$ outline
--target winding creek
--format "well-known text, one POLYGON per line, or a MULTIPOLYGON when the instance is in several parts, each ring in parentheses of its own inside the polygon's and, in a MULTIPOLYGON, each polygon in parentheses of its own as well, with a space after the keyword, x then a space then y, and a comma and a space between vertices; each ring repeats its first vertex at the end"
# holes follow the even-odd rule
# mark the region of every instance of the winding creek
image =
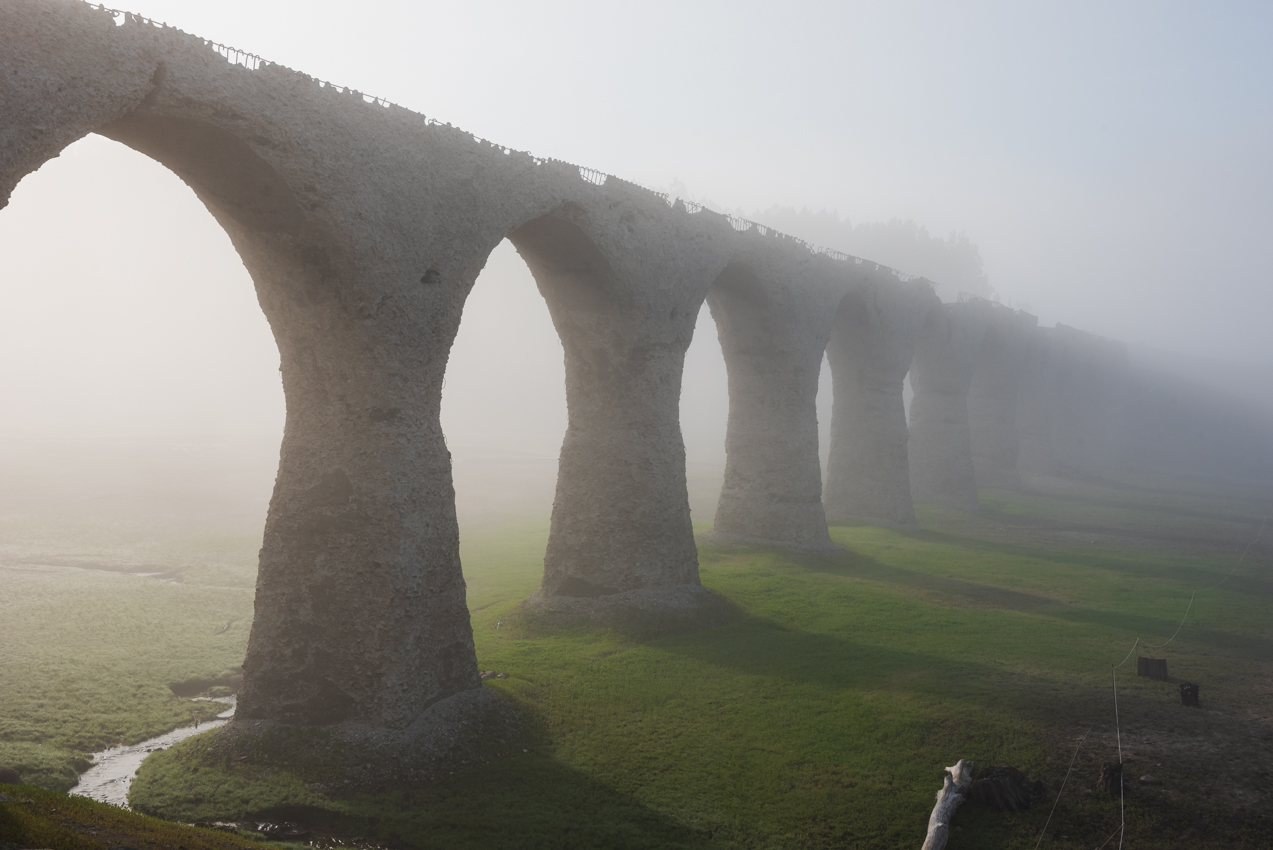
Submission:
POLYGON ((235 696, 203 699, 229 704, 229 708, 217 715, 216 720, 179 728, 134 745, 115 747, 93 754, 94 765, 80 776, 78 784, 68 793, 127 808, 127 799, 132 780, 143 761, 150 753, 168 748, 185 739, 225 724, 235 711, 235 696))

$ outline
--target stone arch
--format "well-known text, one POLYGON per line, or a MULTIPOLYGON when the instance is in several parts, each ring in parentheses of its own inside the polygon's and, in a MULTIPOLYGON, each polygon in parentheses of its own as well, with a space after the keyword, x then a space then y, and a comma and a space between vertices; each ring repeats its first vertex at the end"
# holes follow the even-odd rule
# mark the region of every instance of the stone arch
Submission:
MULTIPOLYGON (((348 156, 323 164, 312 161, 313 145, 268 110, 275 98, 261 86, 304 87, 307 101, 330 97, 302 76, 238 69, 186 34, 132 22, 118 29, 110 17, 78 3, 14 4, 4 8, 5 45, 24 53, 5 63, 14 127, 0 167, 0 190, 5 198, 23 176, 88 132, 98 132, 149 155, 181 176, 227 232, 253 278, 259 300, 278 343, 287 412, 278 474, 267 520, 238 717, 305 725, 351 722, 404 730, 440 701, 463 695, 481 696, 459 561, 449 463, 436 416, 449 324, 453 336, 466 269, 441 260, 435 246, 417 249, 412 231, 375 225, 402 212, 403 198, 394 195, 370 217, 342 188, 375 179, 375 168, 348 156), (173 55, 182 62, 181 74, 168 74, 166 63, 173 55)), ((328 134, 359 123, 360 100, 331 106, 328 134)))
POLYGON ((1031 359, 1031 348, 1036 335, 1037 317, 995 303, 993 316, 983 341, 968 393, 967 403, 973 464, 977 487, 984 488, 997 486, 1010 487, 1019 486, 1018 462, 1021 446, 1018 418, 1018 395, 1022 377, 1031 359))
POLYGON ((621 212, 612 204, 568 201, 511 229, 507 236, 529 267, 546 302, 564 351, 568 422, 561 451, 543 583, 527 604, 610 621, 655 610, 671 616, 695 618, 716 604, 701 587, 689 508, 679 410, 681 376, 696 317, 721 252, 703 244, 687 245, 667 230, 702 228, 683 207, 669 216, 666 204, 654 194, 621 185, 602 188, 622 196, 631 206, 621 212), (631 227, 632 217, 643 217, 651 232, 631 227))
POLYGON ((929 313, 915 355, 911 379, 915 394, 910 410, 910 471, 911 489, 916 499, 962 510, 976 510, 980 507, 974 473, 968 411, 968 395, 986 334, 995 313, 996 305, 987 300, 976 298, 951 304, 943 304, 929 313))
POLYGON ((829 261, 769 238, 736 256, 714 281, 706 299, 716 326, 728 373, 729 413, 726 434, 726 470, 711 537, 776 544, 800 550, 825 551, 836 549, 829 538, 823 504, 816 401, 821 365, 830 330, 833 306, 846 284, 829 261))
POLYGON ((829 460, 824 498, 827 514, 832 520, 852 519, 892 526, 910 527, 916 525, 909 478, 908 432, 902 388, 928 313, 939 303, 931 284, 921 279, 901 280, 893 272, 880 267, 868 270, 865 285, 845 294, 836 306, 827 354, 832 374, 834 396, 829 460))

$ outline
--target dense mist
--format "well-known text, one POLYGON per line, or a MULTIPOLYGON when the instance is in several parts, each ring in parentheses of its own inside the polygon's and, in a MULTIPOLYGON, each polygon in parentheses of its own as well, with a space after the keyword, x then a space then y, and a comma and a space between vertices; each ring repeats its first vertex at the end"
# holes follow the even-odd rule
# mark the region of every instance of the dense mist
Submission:
MULTIPOLYGON (((1055 9, 927 4, 796 4, 780 16, 760 4, 658 4, 606 11, 575 3, 426 7, 372 1, 352 15, 341 5, 228 2, 202 7, 170 0, 137 0, 136 11, 407 106, 517 148, 587 164, 657 188, 666 187, 805 238, 932 278, 946 301, 969 291, 1131 344, 1136 357, 1191 382, 1273 409, 1270 264, 1273 61, 1263 45, 1273 14, 1262 8, 1201 9, 1181 4, 1073 5, 1055 9)), ((111 493, 149 488, 130 459, 138 450, 212 458, 232 443, 260 461, 235 484, 256 516, 267 499, 284 416, 277 355, 250 280, 224 234, 181 181, 147 158, 99 137, 88 137, 24 180, 0 216, 0 403, 9 506, 38 491, 111 493)), ((560 343, 526 266, 506 241, 492 255, 470 298, 448 370, 442 416, 455 465, 460 517, 542 515, 548 509, 566 415, 560 343)), ((695 517, 709 520, 721 471, 727 394, 716 330, 704 308, 687 359, 681 409, 695 517)), ((208 496, 192 467, 169 483, 208 496)), ((830 403, 825 367, 819 403, 824 442, 830 403)))

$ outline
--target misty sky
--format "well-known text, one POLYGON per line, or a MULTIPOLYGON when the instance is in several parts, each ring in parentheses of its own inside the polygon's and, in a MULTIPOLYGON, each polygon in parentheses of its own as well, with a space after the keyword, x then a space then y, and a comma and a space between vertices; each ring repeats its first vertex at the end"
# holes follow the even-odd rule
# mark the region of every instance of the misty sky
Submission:
MULTIPOLYGON (((963 230, 980 248, 992 284, 1004 301, 1058 321, 1136 343, 1216 358, 1273 363, 1273 161, 1273 5, 1250 3, 538 3, 316 2, 131 0, 130 9, 312 74, 377 95, 518 149, 591 166, 656 188, 683 185, 688 195, 734 213, 780 205, 833 209, 858 221, 911 218, 937 235, 963 230)), ((184 186, 160 166, 112 142, 91 136, 23 182, 0 217, 0 402, 4 432, 281 433, 278 357, 248 280, 225 236, 184 186)), ((505 243, 493 258, 465 314, 444 410, 451 442, 500 443, 534 454, 555 454, 565 418, 560 349, 524 266, 505 243), (507 419, 514 403, 522 408, 519 446, 507 419), (485 382, 498 368, 508 405, 485 382)), ((687 375, 686 405, 687 443, 723 436, 724 377, 712 325, 703 315, 687 375)))

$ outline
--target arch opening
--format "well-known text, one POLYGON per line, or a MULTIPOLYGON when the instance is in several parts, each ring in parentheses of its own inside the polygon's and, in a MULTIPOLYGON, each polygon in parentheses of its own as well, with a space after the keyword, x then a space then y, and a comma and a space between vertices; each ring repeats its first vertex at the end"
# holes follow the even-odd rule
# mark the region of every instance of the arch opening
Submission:
MULTIPOLYGON (((494 249, 467 296, 459 328, 448 359, 442 395, 441 423, 451 455, 462 551, 466 551, 491 527, 518 524, 546 533, 557 478, 559 455, 567 424, 565 374, 561 342, 530 269, 507 238, 494 249)), ((538 582, 542 568, 542 549, 534 557, 533 580, 538 582)), ((472 588, 470 558, 461 556, 472 588)), ((470 608, 483 604, 470 599, 470 608)))
POLYGON ((89 546, 100 555, 152 563, 160 554, 127 544, 131 529, 163 551, 181 549, 186 563, 235 573, 234 582, 252 585, 266 507, 274 481, 284 416, 278 352, 247 272, 224 231, 186 185, 156 161, 100 136, 87 136, 22 180, 0 216, 0 251, 7 308, 0 317, 0 358, 4 363, 4 445, 10 498, 35 501, 36 512, 64 528, 57 545, 89 546), (207 557, 189 552, 189 539, 199 528, 203 538, 234 542, 207 557), (115 531, 107 536, 96 532, 107 517, 115 531))

